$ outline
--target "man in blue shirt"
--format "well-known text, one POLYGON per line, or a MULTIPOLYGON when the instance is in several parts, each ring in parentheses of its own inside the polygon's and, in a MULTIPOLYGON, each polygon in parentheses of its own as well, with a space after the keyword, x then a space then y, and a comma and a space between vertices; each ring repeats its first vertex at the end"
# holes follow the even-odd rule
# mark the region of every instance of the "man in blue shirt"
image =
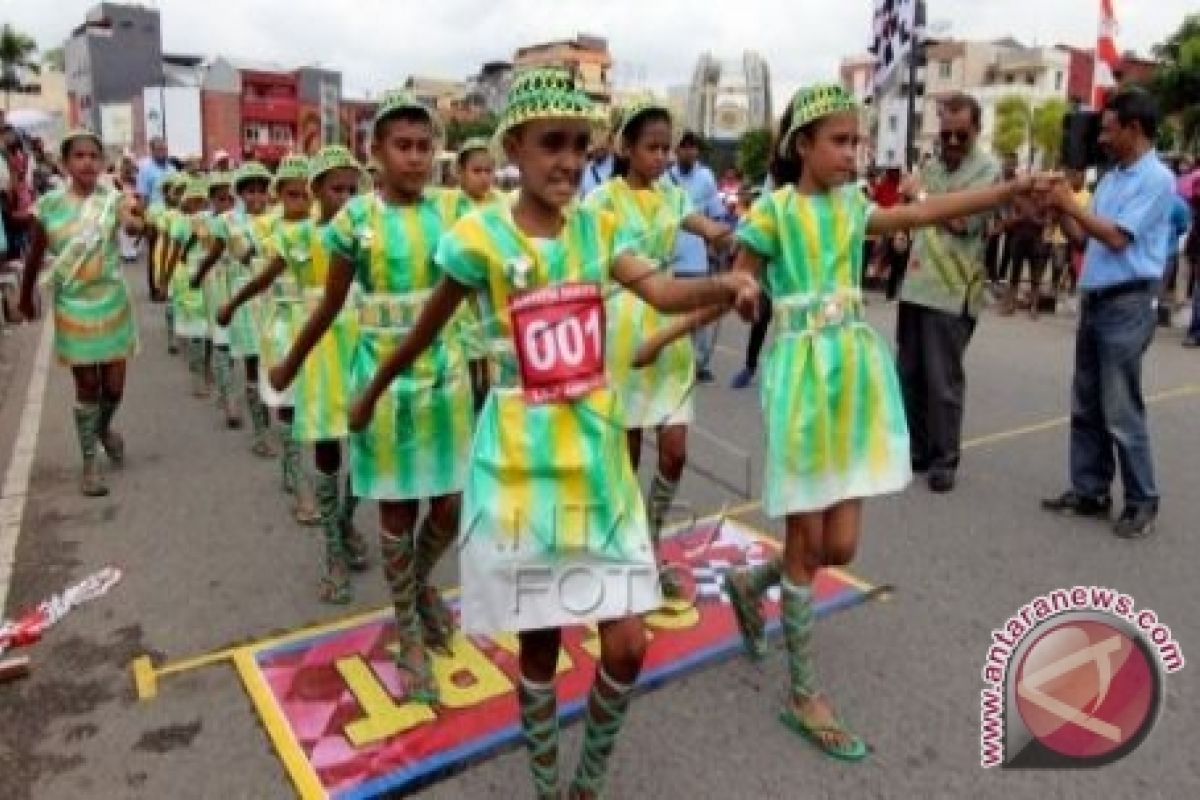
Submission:
MULTIPOLYGON (((727 210, 720 199, 715 178, 710 169, 699 162, 700 139, 693 131, 684 131, 676 148, 676 163, 667 170, 661 181, 680 187, 689 195, 693 209, 715 220, 728 221, 727 210)), ((701 277, 710 273, 707 247, 703 239, 680 229, 678 233, 672 260, 675 274, 681 277, 701 277)), ((707 326, 692 333, 696 352, 697 380, 710 383, 714 378, 709 368, 713 349, 713 326, 707 326)))
POLYGON ((1121 538, 1141 538, 1151 534, 1160 506, 1141 385, 1142 359, 1153 338, 1156 326, 1155 300, 1166 263, 1174 178, 1153 149, 1160 115, 1153 97, 1141 90, 1125 90, 1112 97, 1102 114, 1100 141, 1115 166, 1098 184, 1090 210, 1077 205, 1066 183, 1056 186, 1049 204, 1059 212, 1063 229, 1074 243, 1087 243, 1079 286, 1082 296, 1072 394, 1069 464, 1071 488, 1059 497, 1043 501, 1044 509, 1107 519, 1112 505, 1110 490, 1118 461, 1127 502, 1114 530, 1121 538))
POLYGON ((161 199, 161 182, 163 177, 175 171, 168 159, 168 151, 166 143, 161 137, 155 137, 149 142, 151 154, 139 163, 136 184, 137 193, 141 198, 144 206, 161 199))
POLYGON ((593 149, 588 162, 584 169, 580 189, 580 197, 585 197, 605 182, 612 176, 615 165, 615 157, 612 151, 613 136, 610 132, 601 138, 593 149))

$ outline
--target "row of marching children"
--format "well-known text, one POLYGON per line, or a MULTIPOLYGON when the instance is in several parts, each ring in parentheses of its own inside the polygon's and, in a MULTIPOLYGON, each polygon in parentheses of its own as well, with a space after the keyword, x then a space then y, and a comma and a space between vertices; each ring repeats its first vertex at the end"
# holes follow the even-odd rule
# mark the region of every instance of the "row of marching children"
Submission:
POLYGON ((571 797, 599 797, 648 642, 641 617, 681 590, 658 573, 657 538, 683 468, 695 373, 687 333, 731 310, 752 319, 764 288, 780 319, 762 392, 766 442, 764 511, 786 522, 783 555, 762 567, 727 574, 725 589, 752 657, 765 650, 762 595, 780 585, 789 685, 781 720, 832 758, 860 760, 868 748, 842 721, 817 681, 812 650, 814 576, 821 567, 848 564, 859 542, 863 498, 900 490, 910 479, 908 435, 890 351, 865 320, 859 289, 863 238, 987 211, 1034 187, 1030 178, 887 210, 871 207, 852 183, 860 110, 839 86, 817 86, 797 91, 780 123, 774 154, 775 189, 757 202, 735 233, 692 212, 685 193, 663 181, 675 130, 668 110, 650 104, 627 111, 619 128, 624 168, 584 203, 577 194, 598 111, 570 72, 543 67, 516 75, 493 141, 470 144, 462 158, 467 191, 427 187, 441 133, 435 114, 404 92, 386 94, 372 125, 374 186, 346 149, 327 147, 310 162, 289 157, 273 176, 251 164, 234 174, 173 183, 166 210, 149 215, 169 235, 157 258, 173 337, 184 340, 196 394, 205 395, 210 362, 222 410, 231 425, 239 424, 234 376, 242 375, 259 457, 273 457, 268 408, 284 429, 283 486, 296 495, 296 518, 322 526, 325 547, 318 591, 330 603, 351 600, 351 573, 366 567, 369 547, 351 522, 358 500, 375 500, 380 508, 380 554, 397 616, 396 664, 408 699, 436 704, 439 693, 429 655, 447 647, 457 621, 429 579, 434 565, 456 539, 460 558, 462 629, 470 634, 518 634, 519 708, 537 797, 559 797, 558 720, 554 679, 564 626, 596 624, 601 655, 586 709, 583 751, 570 788, 571 797), (679 229, 738 247, 734 270, 704 278, 675 278, 666 267, 679 229), (648 500, 642 498, 635 471, 644 430, 659 432, 659 460, 648 500), (500 153, 520 170, 520 188, 510 197, 487 189, 491 155, 500 153), (605 583, 599 600, 568 596, 579 569, 605 583), (308 444, 315 454, 312 473, 300 462, 308 444), (529 576, 557 592, 529 592, 529 576))

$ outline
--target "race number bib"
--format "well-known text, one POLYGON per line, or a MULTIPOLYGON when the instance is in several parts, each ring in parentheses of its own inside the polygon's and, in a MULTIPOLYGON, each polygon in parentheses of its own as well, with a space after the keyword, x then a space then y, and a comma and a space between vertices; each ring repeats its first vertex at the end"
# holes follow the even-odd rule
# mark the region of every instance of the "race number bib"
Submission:
POLYGON ((542 288, 517 295, 510 299, 509 306, 517 362, 526 398, 533 403, 552 403, 576 400, 605 385, 604 348, 605 323, 604 302, 599 284, 569 283, 542 288))

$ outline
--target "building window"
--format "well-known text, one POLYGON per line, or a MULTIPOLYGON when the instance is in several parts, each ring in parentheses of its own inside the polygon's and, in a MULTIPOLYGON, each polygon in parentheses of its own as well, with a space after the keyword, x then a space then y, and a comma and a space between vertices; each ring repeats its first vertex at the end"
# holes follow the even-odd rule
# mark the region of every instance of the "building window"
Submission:
POLYGON ((248 145, 255 145, 267 142, 267 132, 263 125, 251 123, 244 126, 243 131, 243 140, 248 145))
POLYGON ((284 145, 291 144, 292 140, 292 135, 290 127, 283 125, 273 125, 270 130, 270 143, 284 145))
POLYGON ((898 129, 898 119, 896 115, 889 115, 887 123, 889 132, 896 132, 898 129))
POLYGON ((1055 91, 1061 91, 1063 87, 1064 76, 1062 71, 1056 71, 1055 76, 1055 91))
POLYGON ((1026 76, 1026 83, 1031 86, 1036 85, 1036 77, 1032 74, 1026 76))
POLYGON ((953 66, 951 61, 939 61, 939 77, 943 79, 950 79, 952 76, 952 68, 953 66))

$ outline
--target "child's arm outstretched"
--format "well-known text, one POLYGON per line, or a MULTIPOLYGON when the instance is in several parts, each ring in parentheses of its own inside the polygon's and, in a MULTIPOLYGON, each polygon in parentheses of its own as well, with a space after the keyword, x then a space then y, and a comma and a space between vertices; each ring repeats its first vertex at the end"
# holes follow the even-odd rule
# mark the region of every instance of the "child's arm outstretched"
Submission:
POLYGON ((266 267, 246 284, 225 304, 218 310, 216 320, 223 328, 228 326, 235 311, 242 305, 268 289, 286 269, 286 264, 280 256, 276 255, 268 263, 266 267))
POLYGON ((185 243, 176 238, 172 238, 170 242, 167 263, 167 271, 165 277, 165 285, 170 286, 173 277, 176 270, 194 241, 194 237, 190 237, 185 243))
POLYGON ((304 325, 286 356, 278 364, 271 368, 268 375, 271 386, 277 391, 282 391, 290 385, 309 354, 333 324, 344 305, 352 285, 354 276, 354 268, 350 261, 340 254, 334 252, 329 267, 324 292, 318 305, 304 325))
POLYGON ((867 225, 867 233, 871 235, 886 235, 915 228, 926 227, 981 213, 1006 204, 1019 194, 1032 192, 1049 179, 1024 176, 990 186, 933 196, 919 203, 896 206, 887 209, 877 208, 872 212, 867 225))
POLYGON ((226 249, 226 244, 224 240, 218 237, 214 237, 213 241, 199 266, 195 275, 193 275, 190 281, 190 286, 194 289, 199 289, 210 271, 220 260, 226 249))
POLYGON ((712 219, 698 212, 692 212, 683 219, 680 225, 682 229, 704 239, 708 244, 721 247, 729 243, 732 233, 732 227, 712 219))
POLYGON ((685 313, 722 305, 735 306, 744 317, 753 317, 757 305, 759 286, 751 270, 737 270, 701 279, 679 279, 657 268, 651 263, 629 252, 623 252, 613 263, 611 273, 614 280, 659 311, 666 313, 685 313))
MULTIPOLYGON (((690 335, 694 331, 717 320, 734 307, 733 302, 721 302, 683 315, 676 319, 643 342, 635 353, 633 364, 634 368, 641 369, 654 362, 665 348, 682 337, 690 335)), ((762 258, 752 250, 743 246, 739 251, 731 274, 741 273, 753 278, 758 275, 762 264, 762 258)), ((757 314, 756 307, 746 321, 752 321, 757 314)), ((742 316, 746 319, 746 314, 742 311, 742 316)))
POLYGON ((352 403, 349 413, 349 428, 354 431, 361 431, 367 427, 379 399, 399 374, 410 366, 434 341, 454 315, 462 301, 472 292, 469 288, 449 277, 443 277, 429 297, 413 327, 397 348, 386 356, 378 370, 365 389, 352 403))

